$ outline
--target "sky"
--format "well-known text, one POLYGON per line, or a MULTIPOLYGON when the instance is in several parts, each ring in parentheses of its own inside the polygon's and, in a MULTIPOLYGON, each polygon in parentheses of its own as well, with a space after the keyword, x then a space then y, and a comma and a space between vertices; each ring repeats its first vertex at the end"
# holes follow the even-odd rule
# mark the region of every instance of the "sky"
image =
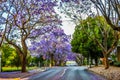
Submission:
POLYGON ((74 33, 75 23, 71 21, 71 19, 67 17, 68 18, 64 17, 67 16, 65 14, 61 14, 56 8, 56 11, 59 15, 60 17, 61 15, 62 25, 61 27, 67 35, 72 35, 74 33))
POLYGON ((62 25, 64 26, 61 26, 61 27, 67 35, 72 35, 74 32, 75 24, 72 22, 67 20, 65 21, 64 19, 62 25))

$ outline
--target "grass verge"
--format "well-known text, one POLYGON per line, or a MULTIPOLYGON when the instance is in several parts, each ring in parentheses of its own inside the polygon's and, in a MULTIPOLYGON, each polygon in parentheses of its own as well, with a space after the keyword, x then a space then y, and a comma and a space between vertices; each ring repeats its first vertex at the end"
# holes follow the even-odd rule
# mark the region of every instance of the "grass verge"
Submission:
MULTIPOLYGON (((17 71, 21 71, 21 67, 12 67, 8 66, 10 67, 2 67, 2 72, 10 72, 17 71)), ((32 70, 38 68, 36 67, 27 67, 27 70, 32 70)))

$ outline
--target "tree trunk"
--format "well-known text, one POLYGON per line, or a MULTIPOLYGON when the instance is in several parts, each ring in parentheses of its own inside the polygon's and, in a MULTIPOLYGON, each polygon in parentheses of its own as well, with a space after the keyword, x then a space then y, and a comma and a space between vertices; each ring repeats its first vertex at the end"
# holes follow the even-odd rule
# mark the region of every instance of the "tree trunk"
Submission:
POLYGON ((60 59, 59 64, 59 66, 61 66, 61 62, 62 63, 60 59))
POLYGON ((104 61, 103 59, 104 63, 105 69, 108 69, 109 68, 109 64, 108 57, 106 54, 104 57, 104 61))
POLYGON ((117 49, 117 61, 120 62, 120 46, 118 46, 117 49))
POLYGON ((93 59, 94 58, 90 57, 90 64, 93 65, 93 59))
POLYGON ((49 68, 50 67, 52 67, 51 60, 50 58, 49 68))
POLYGON ((98 66, 98 58, 95 58, 95 66, 98 66))
POLYGON ((87 64, 89 67, 89 57, 87 57, 87 64))
POLYGON ((54 63, 55 61, 55 66, 57 66, 57 61, 55 59, 54 63))
POLYGON ((54 55, 52 54, 50 54, 50 62, 49 67, 52 67, 54 64, 54 55))
POLYGON ((62 60, 61 62, 61 66, 64 66, 64 62, 62 60))
POLYGON ((23 56, 22 54, 21 60, 22 68, 21 72, 27 72, 26 68, 26 64, 27 60, 26 61, 26 56, 23 56))
POLYGON ((51 54, 51 66, 54 66, 54 56, 55 55, 51 54))

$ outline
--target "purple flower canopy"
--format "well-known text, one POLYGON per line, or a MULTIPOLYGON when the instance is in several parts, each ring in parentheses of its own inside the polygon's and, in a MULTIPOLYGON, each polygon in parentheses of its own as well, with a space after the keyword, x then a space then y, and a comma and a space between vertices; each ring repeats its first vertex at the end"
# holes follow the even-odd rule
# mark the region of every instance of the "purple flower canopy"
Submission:
POLYGON ((69 61, 77 59, 76 58, 76 54, 71 52, 71 53, 68 54, 67 59, 69 61))
POLYGON ((43 34, 47 31, 45 30, 49 31, 55 26, 52 25, 60 25, 61 23, 60 17, 58 15, 55 11, 55 6, 56 8, 57 4, 56 0, 2 0, 0 4, 0 25, 4 27, 0 28, 0 39, 3 34, 1 30, 4 29, 3 31, 5 31, 5 28, 7 28, 5 33, 7 34, 4 36, 8 36, 9 34, 9 40, 16 40, 14 41, 18 42, 17 39, 21 40, 21 35, 26 36, 26 35, 30 37, 34 37, 39 35, 42 34, 43 34), (48 26, 49 29, 45 29, 46 27, 44 29, 44 26, 48 26), (53 27, 49 27, 49 26, 53 26, 53 27), (4 24, 8 23, 7 24, 7 25, 4 24))
MULTIPOLYGON (((47 29, 49 30, 48 25, 46 29, 44 26, 44 28, 46 31, 47 32, 43 34, 45 35, 39 35, 39 37, 37 38, 38 39, 31 42, 31 47, 30 45, 29 49, 31 52, 31 54, 36 54, 43 55, 46 59, 49 58, 50 54, 53 54, 54 55, 54 59, 59 60, 57 61, 62 60, 64 61, 68 59, 66 58, 69 58, 68 56, 70 56, 72 54, 71 49, 70 39, 69 39, 70 37, 64 33, 64 31, 59 27, 55 27, 51 29, 53 30, 49 31, 47 31, 47 29)), ((71 56, 70 59, 71 58, 72 58, 71 56)))
MULTIPOLYGON (((47 59, 49 56, 49 54, 54 54, 54 56, 57 60, 57 58, 61 59, 62 58, 65 60, 67 57, 68 53, 72 52, 71 51, 71 46, 69 40, 70 40, 68 35, 65 34, 63 30, 59 27, 56 27, 62 24, 60 18, 56 12, 54 7, 57 6, 57 1, 55 0, 7 0, 0 3, 0 11, 1 9, 0 18, 0 25, 2 25, 5 27, 1 28, 0 29, 0 30, 5 29, 2 31, 5 31, 5 36, 9 41, 13 41, 13 43, 19 44, 22 49, 22 44, 21 42, 22 40, 26 42, 27 42, 27 39, 31 38, 31 46, 28 46, 29 50, 30 50, 31 54, 40 55, 44 55, 47 59), (32 40, 33 37, 36 40, 32 40), (8 24, 5 26, 6 22, 8 24)), ((2 33, 0 31, 0 39, 2 35, 1 35, 2 33)))

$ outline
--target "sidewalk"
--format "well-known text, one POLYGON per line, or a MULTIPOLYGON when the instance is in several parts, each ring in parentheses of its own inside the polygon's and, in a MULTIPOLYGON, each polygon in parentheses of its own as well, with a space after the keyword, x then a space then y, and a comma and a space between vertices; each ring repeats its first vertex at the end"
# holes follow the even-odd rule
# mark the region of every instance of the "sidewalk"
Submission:
POLYGON ((101 75, 105 77, 109 80, 120 80, 120 67, 118 67, 110 66, 109 69, 104 69, 104 66, 100 66, 96 67, 89 68, 89 70, 90 70, 101 75))
POLYGON ((31 76, 43 71, 47 70, 47 68, 39 68, 37 69, 31 70, 27 72, 23 73, 19 72, 21 71, 11 72, 0 72, 0 80, 25 80, 27 79, 27 77, 31 76), (23 78, 24 78, 25 79, 23 79, 23 78))

